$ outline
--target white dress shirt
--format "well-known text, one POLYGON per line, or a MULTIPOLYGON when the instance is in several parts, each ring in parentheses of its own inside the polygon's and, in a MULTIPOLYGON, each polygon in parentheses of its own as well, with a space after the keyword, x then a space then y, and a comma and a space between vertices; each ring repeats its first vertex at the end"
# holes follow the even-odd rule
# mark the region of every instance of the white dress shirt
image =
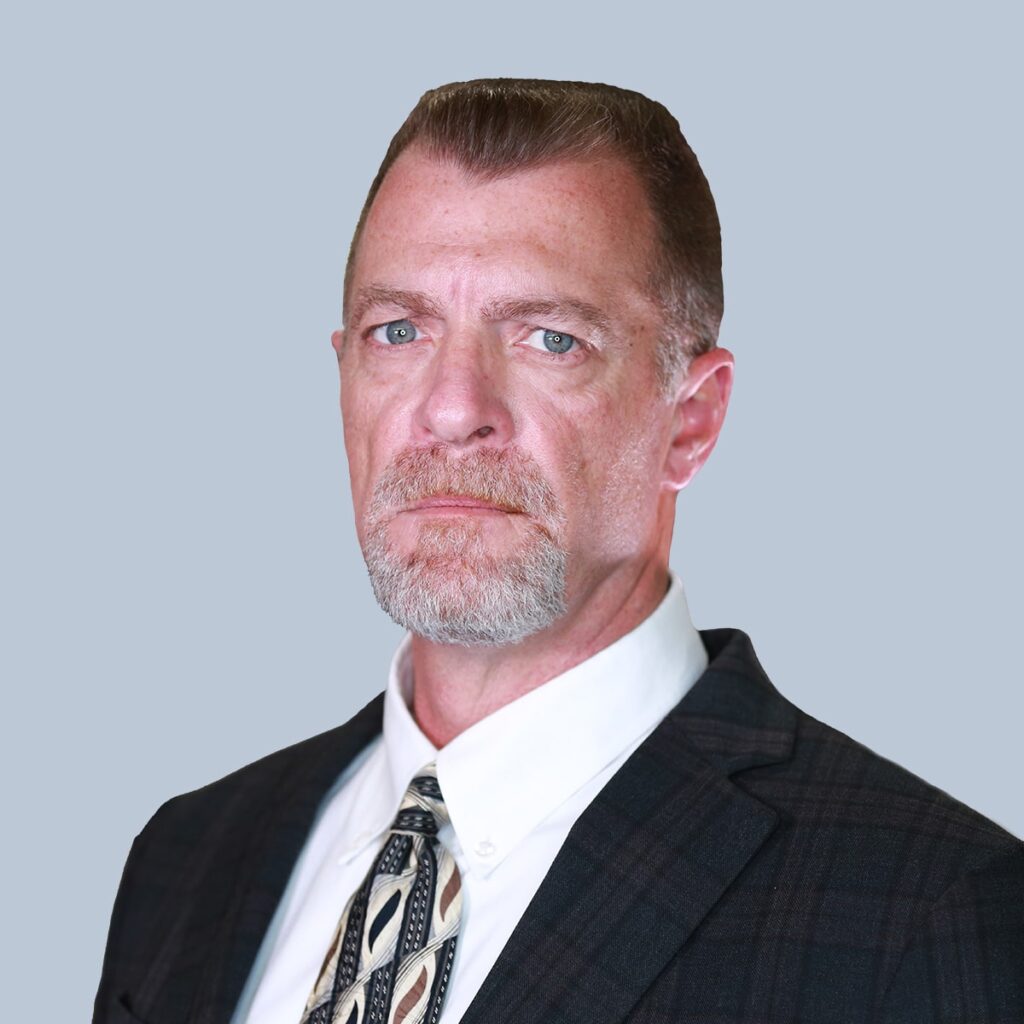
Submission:
POLYGON ((455 960, 439 1024, 459 1022, 542 881, 575 821, 638 745, 643 741, 706 668, 707 654, 690 618, 681 582, 674 576, 663 602, 638 627, 592 657, 479 721, 438 751, 418 727, 409 709, 413 679, 408 636, 395 654, 385 695, 382 734, 356 758, 326 797, 265 938, 233 1018, 235 1024, 298 1024, 344 906, 370 869, 409 783, 422 766, 436 760, 438 778, 452 822, 438 834, 453 854, 462 876, 463 907, 455 960))

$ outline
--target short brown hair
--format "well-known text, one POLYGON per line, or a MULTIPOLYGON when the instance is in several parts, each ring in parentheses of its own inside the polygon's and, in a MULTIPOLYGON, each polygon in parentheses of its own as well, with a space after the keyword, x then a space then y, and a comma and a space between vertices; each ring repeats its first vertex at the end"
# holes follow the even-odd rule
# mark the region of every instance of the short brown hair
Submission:
POLYGON ((657 354, 661 378, 669 388, 694 356, 715 347, 723 311, 720 227, 714 200, 702 171, 677 122, 664 106, 636 92, 604 84, 524 79, 484 79, 445 85, 426 92, 393 138, 365 201, 350 249, 345 278, 345 298, 347 303, 356 250, 370 207, 391 165, 413 142, 440 159, 450 160, 475 175, 492 179, 547 162, 612 154, 623 158, 641 179, 658 232, 658 253, 650 273, 651 294, 664 308, 669 327, 657 354))

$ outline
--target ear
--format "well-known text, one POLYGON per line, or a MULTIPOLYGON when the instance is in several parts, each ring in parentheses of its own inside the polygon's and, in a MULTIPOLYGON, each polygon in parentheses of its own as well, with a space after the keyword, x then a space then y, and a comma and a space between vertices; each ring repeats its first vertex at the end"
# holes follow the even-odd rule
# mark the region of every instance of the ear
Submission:
POLYGON ((732 386, 734 361, 731 352, 722 348, 715 348, 698 356, 692 361, 676 395, 674 407, 673 431, 665 462, 664 485, 667 490, 679 491, 689 483, 711 453, 722 427, 732 386))
POLYGON ((343 329, 338 329, 333 332, 331 336, 331 342, 334 349, 339 360, 341 359, 345 341, 345 334, 343 329))

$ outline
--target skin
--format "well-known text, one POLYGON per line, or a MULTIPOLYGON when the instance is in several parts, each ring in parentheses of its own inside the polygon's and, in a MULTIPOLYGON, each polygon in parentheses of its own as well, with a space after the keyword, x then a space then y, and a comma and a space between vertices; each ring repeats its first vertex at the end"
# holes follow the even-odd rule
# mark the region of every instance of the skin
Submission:
MULTIPOLYGON (((635 628, 665 596, 676 496, 709 456, 721 429, 731 388, 734 358, 721 347, 694 359, 674 396, 667 396, 657 380, 653 346, 666 321, 643 287, 654 248, 654 227, 639 181, 627 164, 615 158, 558 162, 486 183, 411 147, 393 164, 373 204, 356 255, 345 328, 332 335, 341 370, 341 406, 359 539, 375 482, 398 451, 443 443, 452 456, 471 455, 479 446, 516 448, 534 460, 565 513, 560 540, 567 550, 566 614, 548 628, 514 645, 479 647, 438 644, 413 636, 414 718, 438 748, 472 724, 594 654, 635 628), (541 330, 567 331, 581 342, 564 356, 546 352, 541 330), (388 346, 382 324, 408 319, 418 330, 409 344, 388 346)), ((388 526, 390 542, 403 552, 411 550, 425 517, 472 518, 491 552, 499 555, 521 541, 524 517, 452 495, 398 512, 388 526)))

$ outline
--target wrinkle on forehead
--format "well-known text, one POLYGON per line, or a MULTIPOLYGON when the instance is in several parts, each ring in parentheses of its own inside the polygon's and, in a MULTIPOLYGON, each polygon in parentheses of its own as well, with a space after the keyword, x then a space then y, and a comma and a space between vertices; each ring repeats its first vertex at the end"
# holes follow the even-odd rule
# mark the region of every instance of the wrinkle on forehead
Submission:
POLYGON ((654 223, 643 187, 634 171, 619 158, 544 164, 495 179, 481 179, 452 164, 409 150, 402 154, 389 171, 369 213, 356 254, 345 320, 350 325, 360 320, 365 288, 384 286, 420 293, 418 306, 429 315, 437 315, 439 303, 450 311, 477 312, 496 300, 568 298, 620 316, 635 316, 640 299, 646 311, 651 294, 649 273, 656 243, 654 223))
POLYGON ((567 160, 543 164, 494 179, 482 180, 448 163, 441 163, 411 149, 400 156, 387 174, 368 215, 364 239, 372 232, 405 232, 414 224, 419 238, 440 245, 472 245, 497 236, 513 238, 528 231, 584 226, 607 244, 646 248, 655 240, 656 228, 643 186, 635 172, 621 159, 567 160))

